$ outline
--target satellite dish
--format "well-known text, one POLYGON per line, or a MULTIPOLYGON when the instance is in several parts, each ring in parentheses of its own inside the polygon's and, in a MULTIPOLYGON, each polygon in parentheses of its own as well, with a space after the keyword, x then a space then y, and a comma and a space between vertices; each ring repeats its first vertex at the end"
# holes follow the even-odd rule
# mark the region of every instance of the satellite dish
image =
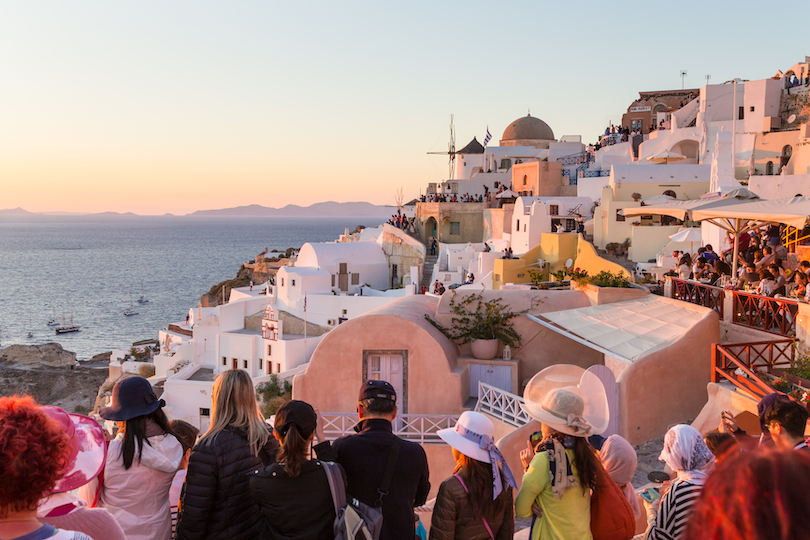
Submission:
POLYGON ((565 263, 566 268, 567 267, 571 267, 573 264, 573 260, 570 258, 568 258, 565 263))
POLYGON ((796 119, 796 114, 792 114, 787 120, 788 123, 793 123, 796 119))

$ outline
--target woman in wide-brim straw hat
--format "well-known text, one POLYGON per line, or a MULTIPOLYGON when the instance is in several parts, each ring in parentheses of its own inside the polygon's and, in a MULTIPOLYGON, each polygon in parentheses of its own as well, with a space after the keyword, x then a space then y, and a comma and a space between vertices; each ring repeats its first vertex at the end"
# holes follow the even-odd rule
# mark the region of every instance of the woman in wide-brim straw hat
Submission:
POLYGON ((542 515, 533 523, 531 540, 592 540, 590 525, 590 490, 595 486, 597 475, 601 466, 594 450, 586 439, 590 436, 604 432, 608 424, 608 405, 604 387, 599 379, 593 374, 573 365, 556 365, 545 369, 531 379, 524 392, 524 410, 542 424, 542 439, 521 454, 526 470, 515 504, 516 517, 532 517, 532 506, 535 502, 542 510, 542 515))
POLYGON ((110 442, 98 506, 106 507, 116 519, 129 540, 170 540, 172 533, 169 491, 174 477, 183 456, 183 446, 171 431, 168 420, 162 409, 166 402, 157 397, 150 383, 145 378, 136 376, 120 380, 114 385, 111 406, 99 409, 100 417, 117 423, 119 430, 115 438, 110 442))
POLYGON ((514 518, 512 504, 512 488, 516 487, 513 475, 493 440, 494 426, 491 420, 479 413, 467 411, 460 416, 455 427, 438 431, 438 435, 451 446, 456 463, 455 473, 441 484, 433 511, 430 533, 430 540, 503 540, 512 538, 514 529, 514 518))

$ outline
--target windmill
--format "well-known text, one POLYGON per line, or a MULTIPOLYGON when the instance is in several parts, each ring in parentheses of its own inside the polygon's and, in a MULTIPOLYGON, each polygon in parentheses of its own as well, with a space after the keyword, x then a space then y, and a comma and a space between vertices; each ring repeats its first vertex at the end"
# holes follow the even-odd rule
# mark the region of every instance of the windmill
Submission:
POLYGON ((448 152, 427 152, 431 155, 449 155, 449 170, 448 179, 452 180, 454 179, 455 163, 456 156, 455 139, 454 115, 451 115, 450 130, 450 140, 448 144, 448 152))
POLYGON ((404 195, 403 188, 401 187, 396 191, 395 200, 395 207, 404 212, 404 195))

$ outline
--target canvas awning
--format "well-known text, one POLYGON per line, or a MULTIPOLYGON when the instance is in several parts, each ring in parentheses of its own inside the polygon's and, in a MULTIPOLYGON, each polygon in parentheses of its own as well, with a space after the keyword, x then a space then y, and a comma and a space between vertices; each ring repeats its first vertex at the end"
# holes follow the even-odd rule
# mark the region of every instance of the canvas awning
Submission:
POLYGON ((496 198, 500 199, 503 198, 516 198, 520 196, 519 194, 513 191, 509 190, 506 190, 496 195, 496 198))
POLYGON ((761 200, 746 201, 734 206, 721 208, 702 208, 694 210, 692 214, 693 219, 697 221, 704 220, 713 221, 739 219, 757 223, 754 228, 766 223, 780 223, 801 229, 810 215, 810 197, 796 197, 787 199, 761 200))
POLYGON ((614 358, 631 363, 642 356, 670 345, 687 333, 694 325, 707 316, 708 310, 682 302, 651 295, 640 299, 541 314, 537 316, 526 315, 532 320, 571 339, 614 358))

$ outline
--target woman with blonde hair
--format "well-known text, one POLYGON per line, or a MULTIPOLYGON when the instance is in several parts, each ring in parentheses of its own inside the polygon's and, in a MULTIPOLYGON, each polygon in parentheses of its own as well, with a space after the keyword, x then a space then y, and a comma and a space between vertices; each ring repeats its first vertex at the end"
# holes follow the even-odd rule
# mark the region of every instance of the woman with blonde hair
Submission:
POLYGON ((181 513, 177 526, 177 540, 255 539, 262 535, 263 525, 259 506, 251 495, 248 473, 274 462, 278 445, 259 410, 250 376, 243 370, 229 370, 216 377, 213 388, 211 424, 208 430, 194 448, 190 456, 185 486, 181 502, 181 513))

